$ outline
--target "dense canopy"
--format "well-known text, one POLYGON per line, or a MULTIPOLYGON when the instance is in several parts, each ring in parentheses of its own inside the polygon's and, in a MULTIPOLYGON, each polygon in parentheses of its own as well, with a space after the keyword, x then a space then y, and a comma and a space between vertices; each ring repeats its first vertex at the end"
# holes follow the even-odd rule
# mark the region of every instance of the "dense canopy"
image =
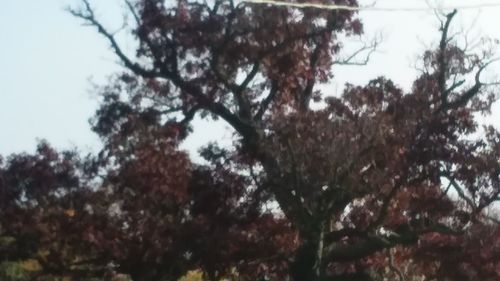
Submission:
MULTIPOLYGON (((363 34, 362 23, 354 11, 280 7, 227 0, 201 1, 125 0, 132 23, 125 25, 137 44, 135 52, 129 55, 120 45, 116 35, 102 24, 89 0, 81 0, 81 5, 68 11, 101 34, 124 67, 122 72, 114 75, 98 89, 102 101, 91 122, 94 132, 100 136, 104 147, 98 155, 82 155, 76 151, 59 151, 42 141, 35 154, 14 154, 0 160, 0 257, 3 279, 60 280, 100 280, 169 281, 196 275, 204 280, 289 280, 293 281, 362 280, 499 280, 500 276, 500 224, 493 211, 500 198, 500 133, 492 126, 481 126, 477 117, 489 114, 496 97, 495 81, 485 81, 481 74, 493 60, 494 52, 487 40, 476 50, 463 46, 451 30, 455 12, 441 16, 441 38, 435 49, 425 51, 418 64, 422 70, 408 92, 384 77, 375 78, 366 85, 347 85, 339 97, 320 86, 335 80, 332 70, 342 64, 360 64, 375 45, 364 46, 347 57, 340 55, 344 39, 363 34), (208 143, 198 152, 204 161, 196 161, 178 146, 197 128, 191 124, 195 117, 226 122, 234 130, 232 146, 208 143), (27 274, 13 274, 13 263, 17 263, 27 274)), ((319 0, 315 2, 357 6, 356 0, 319 0)))

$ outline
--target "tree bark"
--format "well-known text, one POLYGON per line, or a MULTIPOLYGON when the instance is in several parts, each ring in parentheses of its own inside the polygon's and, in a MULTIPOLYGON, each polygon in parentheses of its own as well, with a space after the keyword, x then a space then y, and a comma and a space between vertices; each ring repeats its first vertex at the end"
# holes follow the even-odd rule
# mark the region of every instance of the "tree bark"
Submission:
POLYGON ((305 238, 296 255, 294 261, 291 266, 291 276, 293 281, 300 281, 304 280, 313 281, 318 281, 325 280, 325 263, 323 258, 324 252, 324 243, 326 222, 321 221, 310 226, 312 228, 303 234, 305 238))

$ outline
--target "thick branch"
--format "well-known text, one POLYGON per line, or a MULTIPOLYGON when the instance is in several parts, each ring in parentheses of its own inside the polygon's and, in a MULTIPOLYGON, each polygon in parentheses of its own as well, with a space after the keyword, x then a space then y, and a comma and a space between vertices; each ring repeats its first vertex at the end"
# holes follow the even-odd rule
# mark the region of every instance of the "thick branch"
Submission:
POLYGON ((329 243, 329 246, 325 247, 327 259, 340 262, 350 262, 367 256, 379 251, 392 248, 398 245, 411 245, 417 243, 420 236, 429 233, 439 233, 445 235, 450 235, 454 236, 463 234, 463 231, 457 231, 445 225, 437 223, 415 230, 408 230, 397 233, 393 232, 388 235, 382 236, 365 231, 364 233, 354 230, 346 230, 346 234, 356 238, 357 242, 347 245, 334 242, 329 243))
POLYGON ((441 95, 441 104, 438 111, 442 110, 455 109, 464 106, 474 97, 479 93, 484 84, 480 81, 480 77, 485 68, 490 64, 497 60, 493 60, 486 63, 479 68, 475 75, 475 82, 473 86, 453 101, 449 101, 449 96, 452 92, 465 83, 465 80, 456 81, 449 87, 447 87, 447 81, 449 78, 447 75, 449 67, 449 62, 447 57, 448 45, 451 39, 449 33, 450 24, 457 13, 457 10, 455 10, 446 16, 446 20, 442 25, 441 39, 439 46, 439 51, 437 61, 438 66, 437 75, 438 85, 441 95))
POLYGON ((237 87, 233 93, 237 101, 241 117, 245 118, 247 120, 251 120, 252 116, 251 110, 251 106, 248 98, 243 95, 245 95, 245 91, 251 81, 254 79, 258 72, 260 64, 257 60, 254 64, 248 75, 246 77, 244 81, 237 87))
POLYGON ((245 79, 239 86, 239 90, 242 91, 247 88, 249 84, 255 77, 258 72, 260 65, 260 64, 258 61, 254 63, 251 70, 245 79))
POLYGON ((451 22, 456 14, 457 14, 457 10, 455 10, 446 16, 446 21, 442 27, 442 34, 439 46, 438 63, 438 84, 441 94, 442 105, 447 102, 447 89, 446 82, 448 78, 446 74, 448 69, 448 61, 446 57, 446 53, 449 40, 448 35, 449 29, 451 22))
POLYGON ((266 98, 261 102, 259 109, 254 118, 255 121, 261 121, 263 117, 263 116, 276 96, 278 92, 278 83, 275 81, 273 81, 271 87, 270 91, 266 98))
POLYGON ((309 62, 310 66, 310 70, 312 73, 312 78, 308 79, 305 87, 302 93, 302 96, 300 96, 298 101, 300 104, 299 103, 299 108, 303 111, 307 110, 316 80, 316 76, 315 71, 316 73, 316 67, 322 47, 322 43, 318 43, 316 47, 314 49, 310 57, 309 62))
POLYGON ((418 236, 414 233, 410 232, 406 233, 394 235, 390 237, 381 237, 373 235, 368 235, 366 239, 357 243, 349 245, 338 245, 334 244, 327 247, 327 256, 331 261, 346 262, 353 261, 362 258, 379 251, 387 248, 391 248, 397 245, 407 245, 416 243, 418 240, 418 236))
POLYGON ((183 125, 185 125, 192 121, 192 120, 197 112, 201 109, 201 106, 197 105, 184 112, 184 117, 179 123, 183 125))
MULTIPOLYGON (((473 86, 468 90, 458 97, 453 101, 446 103, 442 106, 445 109, 455 109, 464 106, 473 98, 478 94, 479 94, 483 86, 488 84, 486 84, 482 83, 480 78, 482 73, 490 64, 499 60, 500 59, 495 59, 486 63, 479 68, 475 75, 475 82, 473 86)), ((490 85, 493 84, 492 82, 490 85)))
POLYGON ((251 120, 251 110, 250 101, 243 95, 248 85, 254 78, 258 72, 260 65, 259 59, 256 61, 244 81, 239 85, 231 81, 229 77, 220 71, 219 66, 219 57, 225 52, 225 48, 232 39, 239 34, 233 34, 232 28, 233 22, 237 14, 237 10, 233 9, 229 15, 224 28, 224 41, 218 46, 212 48, 212 58, 210 62, 211 69, 219 81, 227 88, 231 91, 238 106, 239 116, 247 121, 251 120))
POLYGON ((448 179, 451 185, 455 190, 461 199, 462 199, 466 202, 468 206, 474 210, 477 207, 473 200, 466 195, 464 191, 457 182, 453 176, 449 173, 443 173, 443 176, 447 179, 448 179))
POLYGON ((339 240, 345 237, 354 237, 363 238, 367 236, 367 232, 365 231, 353 228, 345 228, 335 231, 333 231, 325 235, 325 242, 326 244, 330 244, 339 240))

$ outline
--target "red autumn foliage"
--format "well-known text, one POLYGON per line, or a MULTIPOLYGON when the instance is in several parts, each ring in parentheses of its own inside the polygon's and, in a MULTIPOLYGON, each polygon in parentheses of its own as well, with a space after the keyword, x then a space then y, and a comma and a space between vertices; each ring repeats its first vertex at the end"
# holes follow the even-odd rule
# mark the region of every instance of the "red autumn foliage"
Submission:
MULTIPOLYGON (((36 259, 42 267, 38 280, 51 276, 70 276, 78 280, 106 276, 111 271, 127 274, 134 280, 176 280, 191 270, 202 270, 207 281, 237 276, 238 280, 395 280, 497 280, 500 276, 499 222, 486 212, 500 199, 500 134, 495 128, 478 126, 477 114, 488 114, 494 99, 493 88, 480 77, 492 53, 472 54, 458 46, 448 31, 455 12, 444 18, 439 47, 424 54, 422 72, 407 92, 385 77, 376 78, 364 86, 347 85, 342 95, 335 98, 318 89, 318 84, 330 82, 342 45, 341 36, 357 36, 364 30, 355 12, 288 8, 221 1, 179 1, 141 0, 125 3, 136 24, 130 31, 139 44, 134 56, 127 55, 95 15, 89 2, 82 0, 82 9, 69 11, 103 35, 126 69, 99 90, 103 100, 91 124, 104 143, 100 154, 83 158, 74 152, 58 152, 43 142, 34 155, 11 155, 0 164, 0 237, 9 237, 9 243, 0 242, 0 260, 36 259), (220 118, 235 130, 233 145, 227 148, 209 142, 200 152, 205 161, 197 164, 179 146, 193 130, 191 122, 195 116, 220 118), (324 101, 320 109, 311 109, 311 99, 324 101)), ((324 1, 318 2, 357 5, 356 1, 324 1)))

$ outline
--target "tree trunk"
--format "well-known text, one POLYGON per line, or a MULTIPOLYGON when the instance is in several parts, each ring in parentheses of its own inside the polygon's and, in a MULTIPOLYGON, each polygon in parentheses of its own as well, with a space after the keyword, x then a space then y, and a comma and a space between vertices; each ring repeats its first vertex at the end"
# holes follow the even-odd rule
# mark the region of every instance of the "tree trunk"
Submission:
POLYGON ((323 244, 325 227, 325 223, 320 223, 319 226, 315 226, 313 231, 311 231, 306 235, 310 237, 309 239, 304 239, 302 244, 296 254, 295 259, 291 266, 291 277, 293 281, 319 281, 324 280, 325 274, 325 264, 323 260, 323 244))

